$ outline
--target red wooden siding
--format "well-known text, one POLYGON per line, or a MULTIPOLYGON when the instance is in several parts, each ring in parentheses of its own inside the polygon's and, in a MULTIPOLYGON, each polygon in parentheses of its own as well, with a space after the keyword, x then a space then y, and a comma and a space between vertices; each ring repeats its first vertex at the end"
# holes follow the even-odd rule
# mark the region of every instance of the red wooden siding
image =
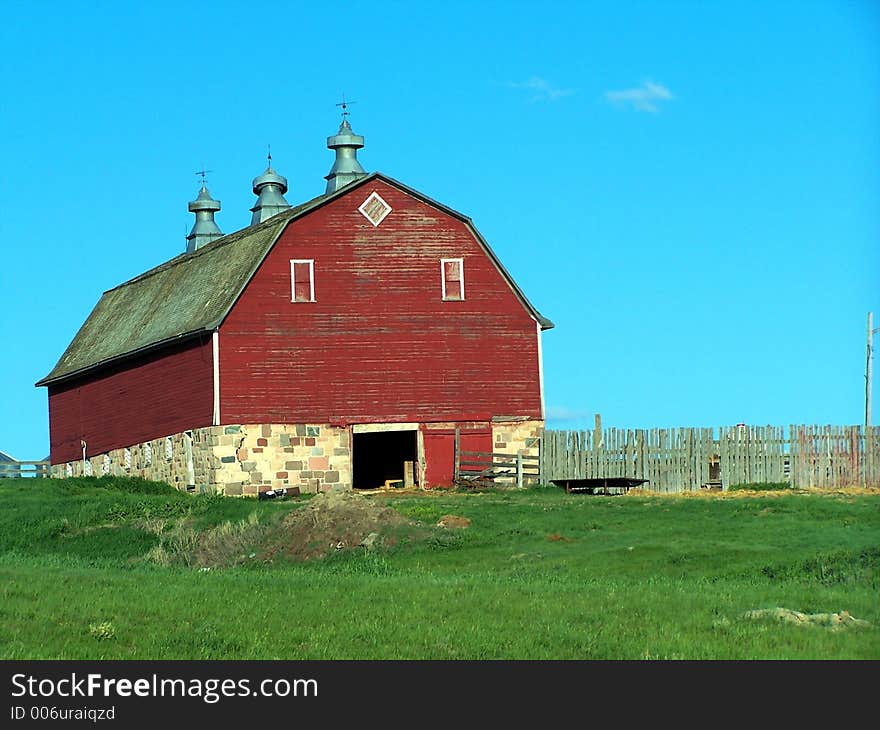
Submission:
POLYGON ((99 375, 86 376, 67 383, 49 386, 50 458, 53 464, 82 458, 80 440, 86 440, 89 456, 191 429, 210 425, 212 420, 213 394, 212 354, 210 334, 201 339, 182 343, 101 371, 99 375))
POLYGON ((452 484, 454 468, 454 432, 426 432, 423 437, 425 460, 425 486, 429 487, 442 486, 448 486, 452 484))
POLYGON ((541 416, 536 324, 463 222, 382 181, 373 181, 290 223, 220 328, 221 416, 223 423, 329 423, 487 421, 494 415, 541 416), (291 302, 291 259, 314 260, 314 302, 291 302), (441 258, 463 258, 465 301, 442 301, 441 258), (375 228, 357 209, 375 189, 394 210, 375 228))
MULTIPOLYGON (((454 475, 454 449, 455 433, 454 429, 423 429, 423 437, 425 457, 425 481, 427 487, 452 486, 454 475)), ((493 452, 492 431, 490 425, 486 424, 483 428, 478 428, 469 430, 465 429, 460 430, 459 439, 460 450, 485 453, 493 452)))

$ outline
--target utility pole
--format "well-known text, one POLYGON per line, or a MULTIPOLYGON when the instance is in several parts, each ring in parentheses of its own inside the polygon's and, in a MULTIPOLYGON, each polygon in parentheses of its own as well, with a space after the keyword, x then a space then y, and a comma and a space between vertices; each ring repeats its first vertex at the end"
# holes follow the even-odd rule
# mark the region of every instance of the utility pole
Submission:
POLYGON ((880 328, 873 328, 873 317, 872 312, 868 312, 867 319, 867 346, 866 369, 866 381, 865 420, 865 424, 866 430, 871 424, 871 399, 872 377, 872 370, 873 350, 872 345, 873 335, 880 331, 880 328))

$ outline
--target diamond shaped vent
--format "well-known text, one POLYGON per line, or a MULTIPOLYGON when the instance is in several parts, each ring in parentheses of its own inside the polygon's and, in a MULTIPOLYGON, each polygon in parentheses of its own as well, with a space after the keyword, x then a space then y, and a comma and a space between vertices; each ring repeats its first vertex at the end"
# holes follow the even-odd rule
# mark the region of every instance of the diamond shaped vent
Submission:
POLYGON ((374 191, 358 209, 374 226, 378 226, 391 211, 391 207, 374 191))

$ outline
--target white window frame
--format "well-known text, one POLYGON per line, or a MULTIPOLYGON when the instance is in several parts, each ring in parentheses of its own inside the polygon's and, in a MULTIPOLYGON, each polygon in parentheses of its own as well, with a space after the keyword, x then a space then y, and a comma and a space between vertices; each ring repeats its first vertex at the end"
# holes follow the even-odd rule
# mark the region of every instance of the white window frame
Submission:
POLYGON ((296 303, 300 303, 315 302, 314 269, 314 259, 291 259, 290 264, 291 292, 291 302, 296 303), (296 264, 309 264, 309 287, 310 297, 306 302, 296 301, 296 292, 295 269, 296 264))
POLYGON ((464 301, 465 297, 465 275, 464 271, 463 258, 444 258, 440 260, 441 278, 441 295, 443 301, 464 301), (459 282, 460 296, 456 299, 447 296, 447 284, 445 276, 445 263, 456 262, 459 264, 460 279, 459 282))
POLYGON ((358 208, 359 212, 376 228, 392 211, 391 206, 374 190, 358 208), (377 200, 385 207, 383 212, 375 221, 371 218, 366 209, 368 205, 373 199, 377 200))

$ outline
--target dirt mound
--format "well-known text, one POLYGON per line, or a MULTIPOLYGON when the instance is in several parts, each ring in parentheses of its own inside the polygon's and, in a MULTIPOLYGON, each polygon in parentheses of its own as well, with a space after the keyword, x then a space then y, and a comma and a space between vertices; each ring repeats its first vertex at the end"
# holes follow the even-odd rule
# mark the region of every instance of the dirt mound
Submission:
POLYGON ((437 524, 439 527, 450 528, 467 528, 471 523, 470 519, 455 515, 446 515, 439 520, 437 524))
POLYGON ((161 533, 161 544, 149 552, 148 559, 165 565, 181 564, 206 570, 284 560, 305 561, 352 549, 370 550, 381 547, 424 540, 434 535, 434 529, 408 519, 400 513, 369 497, 350 491, 332 491, 314 496, 301 507, 293 509, 282 516, 261 517, 255 512, 239 522, 225 522, 201 533, 185 522, 161 533))
POLYGON ((357 548, 370 549, 379 545, 395 545, 403 533, 415 538, 422 536, 414 527, 414 523, 399 513, 355 492, 332 491, 318 495, 310 500, 303 508, 294 510, 283 519, 279 530, 274 530, 268 545, 261 556, 265 561, 280 557, 298 560, 307 560, 325 556, 335 552, 357 548))

